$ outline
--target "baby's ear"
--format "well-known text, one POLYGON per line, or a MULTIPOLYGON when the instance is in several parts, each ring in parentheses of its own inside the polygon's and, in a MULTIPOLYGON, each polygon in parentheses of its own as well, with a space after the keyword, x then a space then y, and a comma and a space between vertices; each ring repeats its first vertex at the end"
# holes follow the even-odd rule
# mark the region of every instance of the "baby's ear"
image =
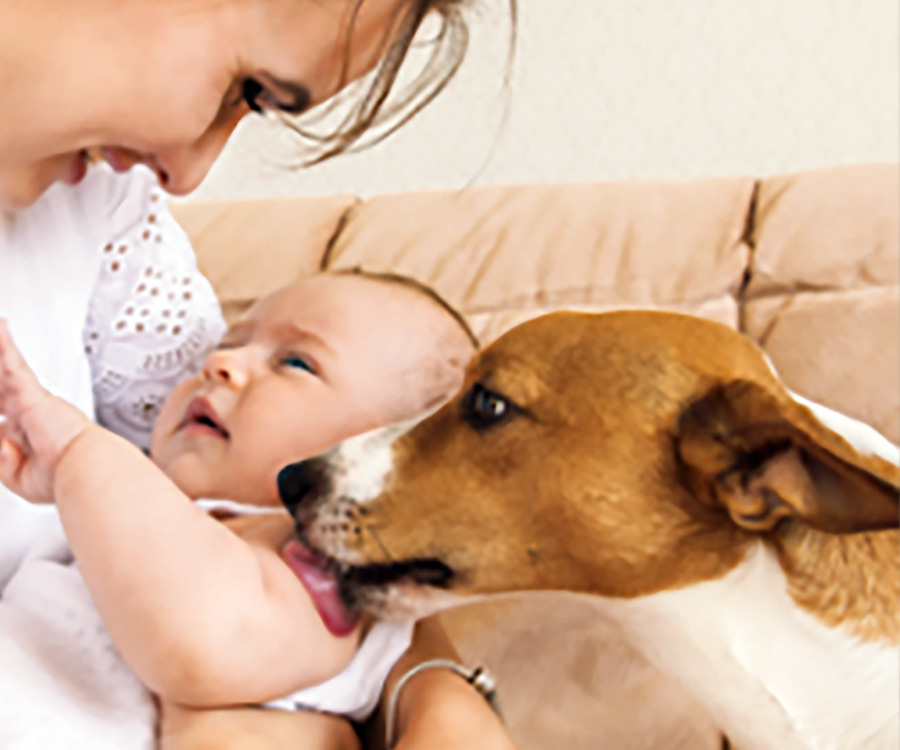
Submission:
POLYGON ((410 405, 411 409, 410 414, 404 415, 404 419, 416 417, 434 410, 448 401, 459 391, 464 380, 464 371, 443 359, 432 358, 427 365, 423 363, 408 379, 408 392, 413 401, 410 405))
POLYGON ((409 419, 434 410, 454 397, 461 389, 465 379, 466 367, 472 358, 473 350, 468 344, 464 348, 453 342, 441 347, 435 346, 429 351, 423 353, 414 366, 404 374, 404 389, 408 398, 406 406, 408 413, 402 415, 402 419, 409 419))
POLYGON ((735 381, 716 386, 684 410, 677 425, 676 452, 685 472, 685 482, 692 493, 702 501, 726 508, 735 524, 752 531, 770 531, 782 518, 797 518, 813 528, 832 533, 849 533, 900 527, 900 504, 898 500, 900 468, 879 456, 863 454, 817 419, 812 411, 784 393, 775 395, 752 381, 735 381))

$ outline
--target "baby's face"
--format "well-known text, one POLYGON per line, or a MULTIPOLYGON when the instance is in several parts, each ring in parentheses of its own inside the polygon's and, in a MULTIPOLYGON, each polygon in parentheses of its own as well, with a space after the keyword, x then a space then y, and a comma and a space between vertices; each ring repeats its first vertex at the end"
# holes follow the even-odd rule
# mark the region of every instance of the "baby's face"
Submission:
POLYGON ((321 453, 347 437, 396 421, 411 418, 438 400, 451 396, 462 379, 462 369, 470 353, 461 330, 448 314, 425 296, 399 286, 359 277, 321 275, 299 281, 259 301, 240 324, 229 331, 200 374, 181 383, 165 402, 155 425, 151 443, 151 457, 181 489, 193 498, 228 499, 245 503, 278 505, 277 473, 288 464, 321 453))

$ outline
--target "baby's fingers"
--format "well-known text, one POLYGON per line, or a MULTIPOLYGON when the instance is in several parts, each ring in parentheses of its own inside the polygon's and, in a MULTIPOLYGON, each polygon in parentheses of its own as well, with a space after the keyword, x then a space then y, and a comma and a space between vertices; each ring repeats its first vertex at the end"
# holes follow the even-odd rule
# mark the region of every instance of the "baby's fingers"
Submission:
POLYGON ((17 397, 22 397, 41 387, 32 371, 25 361, 12 339, 5 319, 0 318, 0 413, 6 413, 10 405, 10 399, 17 397))
POLYGON ((7 436, 1 436, 0 441, 0 482, 16 494, 22 495, 19 478, 25 459, 25 455, 19 446, 7 436))
POLYGON ((11 440, 19 445, 23 445, 27 438, 17 421, 12 419, 4 418, 0 420, 0 443, 4 440, 11 440))

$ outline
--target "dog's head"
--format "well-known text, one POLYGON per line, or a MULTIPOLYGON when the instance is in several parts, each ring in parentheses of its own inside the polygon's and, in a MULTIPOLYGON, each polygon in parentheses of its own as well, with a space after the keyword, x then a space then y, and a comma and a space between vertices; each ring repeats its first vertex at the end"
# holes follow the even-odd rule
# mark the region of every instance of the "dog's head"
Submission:
POLYGON ((559 589, 628 598, 713 578, 734 567, 757 534, 766 534, 792 519, 832 533, 898 527, 898 469, 894 462, 858 451, 787 392, 752 341, 726 327, 688 316, 646 312, 599 314, 556 313, 522 324, 489 347, 471 365, 464 388, 454 400, 416 425, 391 428, 349 440, 323 457, 289 467, 281 474, 281 491, 305 542, 338 561, 348 598, 383 615, 420 616, 447 604, 446 594, 489 594, 514 590, 559 589))

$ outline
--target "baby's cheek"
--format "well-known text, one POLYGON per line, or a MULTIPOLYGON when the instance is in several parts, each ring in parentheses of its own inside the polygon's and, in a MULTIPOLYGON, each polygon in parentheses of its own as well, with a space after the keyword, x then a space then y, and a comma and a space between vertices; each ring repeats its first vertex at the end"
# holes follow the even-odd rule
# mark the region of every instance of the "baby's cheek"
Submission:
POLYGON ((266 441, 271 445, 269 455, 278 459, 279 470, 287 464, 313 457, 331 448, 341 438, 335 439, 337 434, 335 419, 343 421, 339 414, 325 410, 307 411, 301 412, 286 412, 283 418, 287 423, 277 436, 271 435, 266 437, 266 441))
POLYGON ((191 378, 177 385, 165 400, 160 408, 151 433, 151 455, 154 451, 154 444, 159 444, 165 436, 171 435, 177 428, 184 416, 190 396, 196 389, 195 378, 191 378))
POLYGON ((171 481, 184 493, 192 499, 203 497, 202 493, 198 494, 198 490, 204 489, 198 481, 197 473, 188 466, 184 457, 175 457, 167 456, 164 449, 151 456, 156 464, 171 481))

